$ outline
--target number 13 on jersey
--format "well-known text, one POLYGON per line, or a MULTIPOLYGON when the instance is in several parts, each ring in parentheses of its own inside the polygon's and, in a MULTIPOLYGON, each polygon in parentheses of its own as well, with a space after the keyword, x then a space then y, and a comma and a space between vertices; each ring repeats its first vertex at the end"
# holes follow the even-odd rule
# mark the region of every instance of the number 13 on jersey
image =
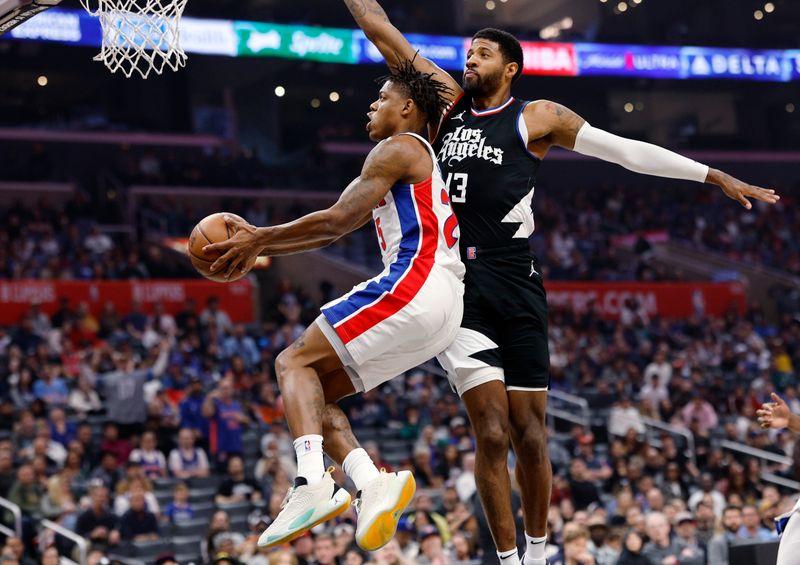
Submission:
POLYGON ((466 194, 468 182, 468 174, 464 173, 449 173, 445 182, 448 192, 451 196, 451 201, 455 203, 466 203, 466 194))

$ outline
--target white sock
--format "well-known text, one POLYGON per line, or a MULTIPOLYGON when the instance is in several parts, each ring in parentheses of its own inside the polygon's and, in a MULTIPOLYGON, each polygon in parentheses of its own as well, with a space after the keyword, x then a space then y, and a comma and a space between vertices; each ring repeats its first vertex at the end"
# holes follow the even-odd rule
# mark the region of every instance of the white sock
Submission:
POLYGON ((320 435, 305 435, 296 439, 293 443, 297 456, 298 469, 297 472, 298 476, 303 477, 307 480, 308 485, 314 485, 320 482, 325 472, 322 443, 324 438, 320 435))
POLYGON ((350 452, 343 461, 342 467, 346 475, 352 479, 357 489, 361 490, 372 480, 380 476, 380 472, 375 465, 367 453, 363 448, 359 448, 350 452))
POLYGON ((501 565, 521 565, 518 553, 516 548, 511 550, 505 551, 496 551, 501 565))
POLYGON ((525 535, 526 541, 526 548, 525 557, 526 565, 544 565, 545 561, 545 552, 547 537, 535 537, 529 536, 526 531, 525 535))

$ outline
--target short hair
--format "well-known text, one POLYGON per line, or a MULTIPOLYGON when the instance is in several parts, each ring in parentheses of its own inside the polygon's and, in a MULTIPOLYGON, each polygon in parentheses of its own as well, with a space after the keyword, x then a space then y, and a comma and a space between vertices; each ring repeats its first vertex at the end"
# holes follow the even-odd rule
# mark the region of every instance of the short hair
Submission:
POLYGON ((494 28, 484 28, 473 35, 472 41, 479 39, 485 39, 497 43, 506 64, 511 63, 517 63, 518 69, 511 82, 516 81, 522 73, 524 68, 524 55, 522 47, 519 41, 511 34, 505 31, 494 28))
POLYGON ((443 114, 450 102, 448 95, 453 94, 453 90, 444 83, 434 78, 434 73, 427 73, 417 70, 414 66, 414 61, 419 54, 415 54, 414 58, 402 60, 397 65, 390 65, 390 74, 378 78, 376 82, 383 84, 388 81, 402 90, 419 108, 425 115, 429 122, 436 120, 443 114))
POLYGON ((725 507, 723 513, 724 514, 730 511, 736 511, 740 513, 742 513, 742 507, 738 505, 732 504, 725 507))

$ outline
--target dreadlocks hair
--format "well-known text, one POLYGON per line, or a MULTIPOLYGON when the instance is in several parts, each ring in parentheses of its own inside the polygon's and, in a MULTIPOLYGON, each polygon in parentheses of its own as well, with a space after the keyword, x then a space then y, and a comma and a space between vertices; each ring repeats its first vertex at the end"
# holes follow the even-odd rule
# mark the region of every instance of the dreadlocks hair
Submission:
POLYGON ((521 76, 524 66, 524 53, 520 43, 513 35, 505 31, 493 28, 484 28, 473 35, 473 41, 477 39, 485 39, 497 43, 506 64, 514 62, 518 64, 518 69, 512 80, 513 83, 521 76))
POLYGON ((433 78, 434 74, 418 71, 413 65, 418 53, 411 60, 403 59, 396 65, 389 65, 390 74, 378 78, 375 82, 382 84, 389 81, 395 86, 400 88, 420 109, 430 122, 437 120, 449 105, 448 95, 453 94, 453 90, 444 83, 433 78))

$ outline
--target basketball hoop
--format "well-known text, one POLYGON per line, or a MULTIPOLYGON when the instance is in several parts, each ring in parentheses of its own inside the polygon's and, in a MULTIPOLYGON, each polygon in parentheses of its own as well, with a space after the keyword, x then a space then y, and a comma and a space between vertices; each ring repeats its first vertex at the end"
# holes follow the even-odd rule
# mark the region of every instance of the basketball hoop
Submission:
POLYGON ((146 79, 152 71, 160 75, 167 66, 175 71, 184 66, 187 57, 180 45, 180 22, 187 0, 80 0, 84 7, 90 14, 99 18, 102 30, 102 45, 101 50, 94 60, 103 62, 112 73, 121 72, 129 79, 135 72, 146 79), (92 8, 93 3, 97 1, 97 8, 92 8))

